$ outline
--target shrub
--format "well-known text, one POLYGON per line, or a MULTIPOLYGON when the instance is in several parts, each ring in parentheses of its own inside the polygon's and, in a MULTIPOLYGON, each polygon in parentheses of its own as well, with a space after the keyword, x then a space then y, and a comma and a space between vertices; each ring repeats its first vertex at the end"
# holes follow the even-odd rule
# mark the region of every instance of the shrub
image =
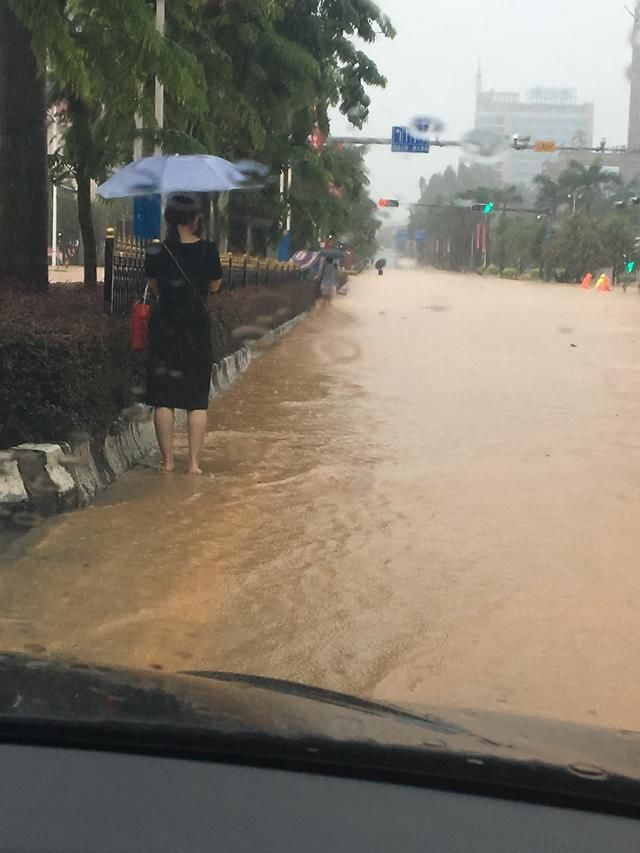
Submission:
POLYGON ((494 276, 498 276, 500 272, 498 267, 495 265, 491 264, 486 267, 485 271, 485 275, 494 276))
MULTIPOLYGON (((91 292, 79 285, 52 286, 45 294, 26 293, 6 287, 0 290, 0 448, 19 443, 66 440, 75 429, 96 435, 103 433, 115 422, 122 410, 134 402, 133 387, 140 384, 144 358, 129 352, 129 323, 126 318, 108 317, 103 310, 101 289, 91 292)), ((212 331, 214 360, 220 360, 243 345, 233 334, 235 327, 257 323, 272 329, 311 307, 315 298, 315 283, 294 282, 267 287, 248 287, 217 294, 212 299, 212 331)))
POLYGON ((506 267, 502 273, 502 278, 519 279, 519 272, 517 268, 511 267, 506 267))
POLYGON ((523 277, 525 280, 532 281, 537 281, 541 280, 540 270, 537 268, 531 268, 526 271, 523 277))
POLYGON ((64 440, 73 430, 80 429, 95 432, 105 430, 131 401, 134 370, 128 350, 126 321, 106 317, 102 311, 101 291, 91 293, 80 287, 65 285, 36 296, 5 288, 0 295, 0 447, 27 441, 64 440))

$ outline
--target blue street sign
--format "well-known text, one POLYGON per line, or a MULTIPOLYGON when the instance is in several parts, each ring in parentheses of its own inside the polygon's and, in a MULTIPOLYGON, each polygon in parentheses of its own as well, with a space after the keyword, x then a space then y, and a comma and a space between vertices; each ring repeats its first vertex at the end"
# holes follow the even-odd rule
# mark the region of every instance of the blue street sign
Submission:
POLYGON ((415 230, 414 238, 416 242, 425 242, 427 238, 427 234, 426 230, 420 229, 415 230))
POLYGON ((408 129, 404 127, 392 127, 392 140, 391 151, 397 153, 423 153, 428 154, 430 150, 430 141, 427 139, 420 139, 412 136, 408 129))

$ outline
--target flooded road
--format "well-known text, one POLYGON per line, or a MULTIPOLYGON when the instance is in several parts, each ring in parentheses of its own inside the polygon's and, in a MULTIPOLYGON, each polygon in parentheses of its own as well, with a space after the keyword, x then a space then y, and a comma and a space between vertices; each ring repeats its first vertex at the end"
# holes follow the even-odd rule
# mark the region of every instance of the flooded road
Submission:
POLYGON ((318 309, 211 406, 203 478, 160 475, 149 467, 130 472, 88 510, 52 520, 14 544, 0 566, 0 647, 112 664, 177 669, 230 670, 298 680, 379 699, 499 709, 608 726, 640 728, 639 630, 640 603, 640 300, 637 295, 585 293, 566 287, 392 270, 383 278, 366 275, 354 282, 350 296, 318 309))

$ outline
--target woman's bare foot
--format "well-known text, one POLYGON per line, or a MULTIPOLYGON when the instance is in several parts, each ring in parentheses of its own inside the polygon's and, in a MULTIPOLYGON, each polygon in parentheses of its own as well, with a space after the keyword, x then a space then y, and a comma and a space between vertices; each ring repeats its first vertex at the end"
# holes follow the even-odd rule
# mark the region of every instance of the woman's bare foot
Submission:
POLYGON ((202 469, 195 463, 191 463, 187 470, 187 475, 202 475, 203 473, 202 469))
POLYGON ((167 474, 173 473, 174 469, 174 463, 172 459, 167 461, 162 461, 159 468, 160 472, 167 474))

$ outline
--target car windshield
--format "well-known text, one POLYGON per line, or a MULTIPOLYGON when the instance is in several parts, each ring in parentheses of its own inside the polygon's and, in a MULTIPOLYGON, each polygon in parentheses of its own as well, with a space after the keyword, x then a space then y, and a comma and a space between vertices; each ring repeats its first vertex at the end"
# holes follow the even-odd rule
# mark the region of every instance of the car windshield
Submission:
POLYGON ((640 3, 552 2, 369 0, 0 0, 0 652, 144 672, 221 672, 292 681, 397 706, 471 708, 630 731, 639 727, 639 474, 640 367, 640 3))

